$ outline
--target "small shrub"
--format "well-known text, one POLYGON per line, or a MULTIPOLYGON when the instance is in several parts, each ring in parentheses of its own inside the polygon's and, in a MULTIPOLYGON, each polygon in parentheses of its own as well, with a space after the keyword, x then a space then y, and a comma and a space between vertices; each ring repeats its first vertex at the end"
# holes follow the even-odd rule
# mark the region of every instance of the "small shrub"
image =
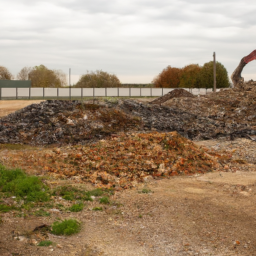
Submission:
POLYGON ((40 241, 38 245, 39 246, 49 246, 53 244, 53 242, 48 240, 43 240, 45 241, 40 241))
POLYGON ((75 204, 70 207, 69 210, 72 212, 78 212, 83 210, 84 206, 82 203, 78 203, 80 204, 75 204))
POLYGON ((69 219, 61 222, 57 221, 53 223, 52 228, 52 233, 56 235, 71 235, 79 232, 81 228, 81 225, 77 220, 73 219, 69 219))
POLYGON ((91 210, 96 211, 102 211, 104 209, 101 207, 95 207, 91 210))
POLYGON ((105 196, 105 197, 100 198, 100 203, 107 204, 109 204, 110 203, 109 198, 105 196))

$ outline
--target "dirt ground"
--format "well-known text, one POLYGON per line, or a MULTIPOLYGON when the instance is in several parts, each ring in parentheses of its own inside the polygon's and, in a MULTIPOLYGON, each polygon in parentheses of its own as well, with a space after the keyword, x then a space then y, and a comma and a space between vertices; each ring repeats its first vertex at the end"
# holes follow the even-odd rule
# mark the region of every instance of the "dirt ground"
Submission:
POLYGON ((35 103, 36 104, 41 102, 44 100, 1 100, 0 103, 0 117, 6 116, 7 115, 13 112, 14 112, 19 109, 23 108, 27 106, 35 103))
MULTIPOLYGON (((118 204, 109 205, 101 212, 92 211, 98 202, 89 202, 82 212, 76 213, 57 211, 52 211, 50 217, 41 217, 29 216, 25 218, 21 217, 14 217, 11 212, 2 214, 2 222, 0 226, 0 255, 63 255, 96 256, 100 255, 113 256, 161 256, 168 255, 181 256, 185 255, 220 256, 238 255, 243 256, 252 256, 256 255, 256 159, 255 142, 243 139, 233 141, 217 140, 201 141, 196 143, 219 151, 226 150, 234 152, 237 165, 225 166, 226 172, 214 172, 191 176, 178 176, 167 179, 150 179, 136 188, 115 193, 110 199, 118 204), (35 228, 43 224, 51 224, 58 218, 62 219, 69 218, 75 218, 82 222, 82 229, 80 233, 69 237, 49 235, 49 240, 55 242, 55 246, 45 247, 38 247, 25 237, 35 228), (144 188, 148 189, 149 193, 139 193, 144 188)), ((0 101, 0 112, 2 116, 32 102, 18 101, 17 105, 0 101)), ((0 150, 0 163, 8 154, 8 150, 0 150)), ((52 180, 53 183, 64 182, 74 183, 74 181, 64 181, 52 180)), ((88 184, 82 184, 87 188, 91 186, 88 184)))

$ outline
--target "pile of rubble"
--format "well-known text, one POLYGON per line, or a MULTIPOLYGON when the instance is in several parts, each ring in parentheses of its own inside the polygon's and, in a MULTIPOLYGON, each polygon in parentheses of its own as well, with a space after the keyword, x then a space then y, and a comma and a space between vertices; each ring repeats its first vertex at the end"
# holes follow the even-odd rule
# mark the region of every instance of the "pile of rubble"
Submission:
POLYGON ((256 83, 251 81, 244 85, 244 90, 231 89, 223 89, 219 92, 193 98, 173 98, 162 104, 167 107, 176 108, 201 118, 205 118, 218 126, 223 127, 223 135, 230 135, 234 137, 246 137, 255 140, 256 128, 256 83))
POLYGON ((119 134, 106 140, 100 140, 89 145, 76 145, 66 146, 50 149, 37 150, 33 151, 29 150, 20 152, 8 152, 8 156, 0 159, 12 166, 18 166, 29 173, 35 169, 43 174, 46 173, 58 178, 71 178, 77 182, 88 181, 99 187, 120 189, 137 186, 138 182, 147 181, 153 178, 161 178, 179 175, 191 175, 197 173, 203 173, 215 170, 222 170, 224 165, 232 157, 225 154, 217 154, 213 151, 208 151, 183 137, 176 132, 164 133, 155 132, 145 133, 129 133, 119 133, 119 134))
MULTIPOLYGON (((186 102, 188 104, 169 106, 144 104, 130 100, 123 101, 119 107, 127 113, 140 117, 142 119, 144 126, 144 130, 155 130, 164 132, 173 131, 177 131, 184 137, 195 140, 202 140, 223 137, 227 137, 232 139, 236 137, 247 137, 253 139, 256 134, 256 127, 248 125, 248 122, 234 122, 231 116, 230 119, 222 118, 219 119, 214 116, 206 115, 203 108, 200 110, 197 104, 197 98, 176 98, 171 100, 175 102, 177 101, 180 103, 186 102), (192 109, 194 103, 195 104, 194 113, 192 109)), ((254 124, 256 119, 253 116, 252 123, 254 124)), ((222 112, 217 112, 217 116, 222 115, 222 112)))
POLYGON ((161 104, 173 98, 188 97, 196 97, 193 94, 183 89, 176 89, 150 102, 150 104, 161 104))
POLYGON ((124 131, 140 131, 145 132, 153 130, 161 132, 167 132, 176 131, 186 138, 197 140, 202 140, 223 137, 230 139, 238 137, 245 137, 256 141, 256 89, 255 82, 251 81, 243 86, 244 90, 232 89, 224 89, 216 93, 212 93, 208 95, 195 97, 185 90, 175 90, 149 104, 140 102, 133 100, 124 100, 115 105, 99 104, 87 104, 76 101, 64 101, 50 100, 37 104, 33 104, 19 111, 0 119, 0 143, 43 145, 52 144, 85 144, 86 142, 101 139, 109 135, 124 131))
POLYGON ((101 138, 114 133, 131 129, 136 130, 141 130, 141 123, 139 118, 133 117, 117 109, 104 105, 84 104, 77 101, 67 101, 49 100, 38 104, 33 104, 0 119, 0 143, 23 144, 40 145, 55 144, 83 144, 90 140, 90 141, 101 138))

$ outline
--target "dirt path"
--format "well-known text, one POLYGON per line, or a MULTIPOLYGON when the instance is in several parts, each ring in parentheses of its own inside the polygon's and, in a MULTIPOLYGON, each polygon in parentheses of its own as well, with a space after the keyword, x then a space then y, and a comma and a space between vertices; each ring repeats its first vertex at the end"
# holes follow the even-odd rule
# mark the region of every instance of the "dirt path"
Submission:
POLYGON ((209 173, 204 175, 189 177, 179 177, 149 182, 146 186, 152 193, 138 193, 141 189, 129 190, 117 193, 111 199, 123 204, 120 208, 108 207, 102 212, 94 212, 90 210, 96 202, 89 203, 87 208, 80 213, 53 213, 50 218, 43 217, 41 218, 29 217, 25 219, 19 218, 4 218, 4 222, 1 226, 1 243, 0 249, 1 255, 48 255, 78 255, 82 256, 91 255, 121 255, 125 256, 144 255, 221 255, 225 256, 230 255, 251 256, 256 254, 256 237, 255 233, 256 223, 255 213, 256 209, 255 201, 256 197, 256 172, 239 172, 235 173, 209 173), (58 246, 51 248, 44 248, 30 245, 22 241, 14 241, 11 233, 28 231, 32 228, 43 223, 50 223, 57 218, 63 219, 68 217, 77 218, 83 223, 82 231, 77 235, 69 237, 61 237, 50 235, 50 240, 55 242, 58 246), (4 247, 6 252, 13 254, 4 254, 4 247))
POLYGON ((23 108, 27 106, 35 103, 39 103, 43 101, 44 100, 1 100, 0 103, 0 117, 6 116, 7 115, 13 112, 14 112, 19 109, 23 108))

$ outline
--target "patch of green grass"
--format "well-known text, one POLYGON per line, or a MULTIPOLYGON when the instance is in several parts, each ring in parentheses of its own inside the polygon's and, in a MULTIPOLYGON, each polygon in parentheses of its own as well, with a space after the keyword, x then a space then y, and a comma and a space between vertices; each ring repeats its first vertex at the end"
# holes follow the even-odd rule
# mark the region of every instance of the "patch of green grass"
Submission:
POLYGON ((95 207, 91 210, 96 211, 103 211, 103 208, 101 207, 95 207))
POLYGON ((61 187, 57 187, 53 193, 54 195, 61 196, 63 199, 73 201, 73 200, 77 200, 92 201, 91 195, 88 192, 80 190, 74 187, 70 186, 59 186, 61 187))
POLYGON ((53 242, 49 240, 42 240, 44 241, 40 241, 38 245, 39 246, 49 246, 53 244, 53 242))
POLYGON ((40 201, 44 202, 49 200, 50 198, 49 194, 49 190, 38 177, 34 176, 30 176, 26 175, 23 171, 19 169, 15 169, 11 170, 5 168, 4 166, 0 165, 0 191, 14 195, 19 199, 23 199, 27 202, 33 201, 34 202, 40 202, 40 201))
POLYGON ((80 204, 74 204, 68 209, 72 212, 78 212, 83 210, 84 206, 82 203, 78 203, 80 204))
POLYGON ((0 204, 0 212, 8 212, 12 210, 13 210, 17 209, 13 206, 9 206, 4 204, 0 204))
POLYGON ((143 217, 142 214, 138 214, 140 215, 137 217, 142 218, 143 217))
POLYGON ((52 233, 56 235, 71 235, 79 232, 81 228, 81 225, 77 220, 73 219, 66 219, 68 220, 60 221, 62 222, 57 221, 53 223, 52 228, 52 233))
POLYGON ((98 188, 87 192, 90 196, 102 196, 104 192, 102 191, 104 190, 98 188))
POLYGON ((45 211, 42 209, 39 210, 34 212, 33 215, 40 217, 46 217, 50 216, 50 213, 45 211))
POLYGON ((108 197, 104 196, 105 197, 100 198, 99 202, 100 200, 100 203, 105 204, 109 204, 110 202, 108 197))

